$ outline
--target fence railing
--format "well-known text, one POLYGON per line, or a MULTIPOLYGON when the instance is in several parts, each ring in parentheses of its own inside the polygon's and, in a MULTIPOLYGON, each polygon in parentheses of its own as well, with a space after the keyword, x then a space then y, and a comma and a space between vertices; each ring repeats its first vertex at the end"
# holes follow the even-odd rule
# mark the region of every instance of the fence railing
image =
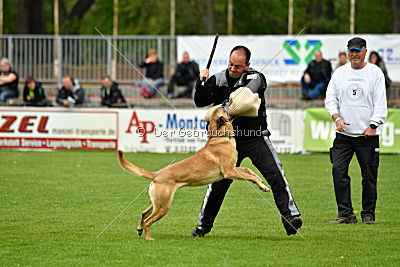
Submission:
POLYGON ((31 76, 42 82, 59 82, 62 76, 68 74, 77 78, 82 82, 98 82, 105 75, 111 75, 119 82, 131 83, 139 81, 142 77, 136 69, 140 70, 138 65, 146 59, 148 49, 156 49, 159 59, 164 63, 164 77, 169 78, 175 65, 176 55, 176 38, 167 36, 119 36, 115 38, 106 35, 107 41, 101 36, 63 35, 56 37, 52 35, 0 35, 0 56, 8 58, 12 63, 14 68, 18 73, 21 81, 31 76))

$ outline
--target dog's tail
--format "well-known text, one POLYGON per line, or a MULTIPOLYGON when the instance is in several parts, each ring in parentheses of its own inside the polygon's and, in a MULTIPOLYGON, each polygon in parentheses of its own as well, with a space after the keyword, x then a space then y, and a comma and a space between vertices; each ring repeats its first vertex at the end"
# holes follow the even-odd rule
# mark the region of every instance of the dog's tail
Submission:
POLYGON ((142 177, 152 180, 156 177, 156 174, 143 169, 138 167, 131 163, 124 157, 123 152, 119 150, 118 153, 118 159, 120 164, 122 168, 129 172, 142 177))

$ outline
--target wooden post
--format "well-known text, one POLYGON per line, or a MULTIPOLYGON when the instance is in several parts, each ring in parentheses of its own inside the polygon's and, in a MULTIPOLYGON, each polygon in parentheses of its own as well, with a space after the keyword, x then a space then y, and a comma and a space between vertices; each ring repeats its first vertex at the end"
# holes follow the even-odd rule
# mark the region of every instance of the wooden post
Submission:
POLYGON ((175 71, 175 44, 176 26, 176 1, 174 0, 170 0, 170 36, 171 38, 169 44, 169 65, 170 75, 172 75, 175 71))
POLYGON ((53 14, 54 16, 54 67, 53 65, 54 73, 54 78, 60 83, 62 77, 59 76, 61 76, 59 72, 60 72, 59 66, 60 62, 59 55, 59 41, 60 43, 59 36, 59 0, 54 0, 53 14))
POLYGON ((0 0, 0 35, 4 34, 3 33, 3 0, 0 0))
POLYGON ((355 5, 356 0, 350 0, 350 34, 353 35, 354 35, 355 31, 355 5))
MULTIPOLYGON (((114 3, 113 8, 113 46, 116 47, 117 47, 118 26, 118 0, 114 0, 113 3, 114 3)), ((117 53, 116 49, 113 49, 112 55, 111 72, 111 78, 112 80, 116 80, 117 78, 117 53)))
POLYGON ((293 0, 288 0, 288 35, 292 35, 293 33, 293 0))
POLYGON ((233 0, 228 0, 227 13, 227 33, 228 35, 232 35, 233 33, 233 0))

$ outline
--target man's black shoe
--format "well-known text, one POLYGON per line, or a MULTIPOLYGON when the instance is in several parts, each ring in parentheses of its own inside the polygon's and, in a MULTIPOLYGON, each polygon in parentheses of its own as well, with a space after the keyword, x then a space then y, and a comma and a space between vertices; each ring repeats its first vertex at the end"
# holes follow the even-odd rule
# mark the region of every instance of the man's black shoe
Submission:
POLYGON ((292 235, 297 234, 297 230, 302 227, 302 221, 299 217, 295 216, 295 217, 286 218, 286 221, 284 218, 283 223, 286 230, 286 232, 288 236, 292 235))
POLYGON ((205 237, 203 236, 210 232, 210 230, 205 228, 201 226, 198 226, 192 231, 191 236, 194 237, 205 237))

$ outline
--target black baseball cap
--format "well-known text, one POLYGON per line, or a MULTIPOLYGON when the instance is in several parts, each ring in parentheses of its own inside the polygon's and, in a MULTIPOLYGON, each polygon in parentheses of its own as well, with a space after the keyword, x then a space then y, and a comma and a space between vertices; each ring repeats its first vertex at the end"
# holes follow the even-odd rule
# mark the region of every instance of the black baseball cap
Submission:
POLYGON ((352 49, 361 50, 365 48, 366 48, 366 41, 363 39, 358 37, 352 38, 354 39, 349 40, 347 46, 348 50, 352 49))

